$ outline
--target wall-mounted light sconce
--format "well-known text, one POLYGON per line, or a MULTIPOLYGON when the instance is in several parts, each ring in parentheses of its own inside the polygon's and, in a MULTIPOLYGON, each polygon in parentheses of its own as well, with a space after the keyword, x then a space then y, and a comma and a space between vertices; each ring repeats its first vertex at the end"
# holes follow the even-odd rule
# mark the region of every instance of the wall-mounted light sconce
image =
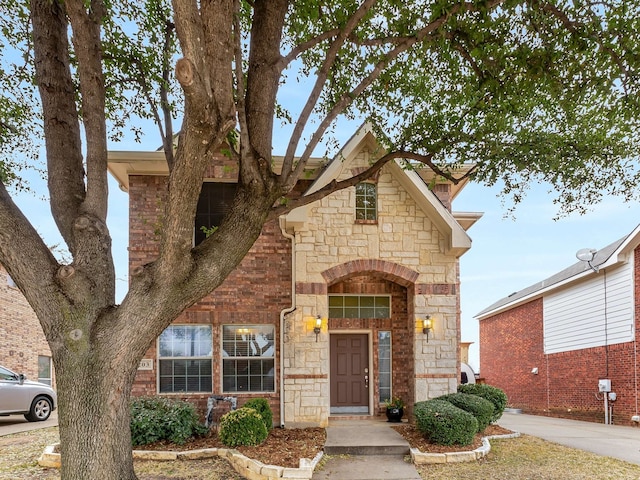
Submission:
POLYGON ((537 375, 539 372, 538 367, 533 367, 535 368, 532 368, 531 372, 532 374, 537 375))
POLYGON ((316 342, 318 342, 318 337, 321 332, 322 322, 322 318, 318 315, 317 315, 314 326, 313 330, 316 336, 316 342))
POLYGON ((423 334, 425 334, 427 339, 427 343, 429 340, 429 331, 432 330, 433 326, 432 320, 430 315, 426 315, 424 319, 422 321, 422 328, 423 334))

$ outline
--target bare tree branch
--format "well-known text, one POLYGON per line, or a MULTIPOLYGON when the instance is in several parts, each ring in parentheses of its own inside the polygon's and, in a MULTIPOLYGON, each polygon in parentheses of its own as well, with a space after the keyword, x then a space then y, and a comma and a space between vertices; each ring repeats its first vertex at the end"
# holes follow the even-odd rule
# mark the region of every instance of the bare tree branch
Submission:
POLYGON ((78 114, 76 109, 74 88, 69 67, 66 13, 63 9, 63 4, 46 0, 33 0, 31 14, 34 34, 33 35, 36 74, 39 80, 38 87, 41 95, 44 121, 44 130, 48 170, 48 182, 53 216, 70 252, 74 254, 76 247, 73 225, 85 196, 82 152, 78 114))
MULTIPOLYGON (((318 72, 317 77, 311 92, 296 122, 283 159, 282 176, 282 183, 289 185, 294 184, 311 154, 303 154, 292 177, 291 174, 296 150, 308 121, 325 86, 331 68, 334 64, 344 43, 360 22, 375 4, 377 0, 365 0, 352 15, 331 44, 327 52, 323 63, 318 72)), ((313 135, 310 143, 313 143, 313 150, 328 126, 326 119, 313 135)), ((344 106, 340 111, 344 110, 344 106)))
MULTIPOLYGON (((375 64, 370 73, 360 81, 356 87, 342 96, 321 122, 309 141, 300 157, 297 165, 294 171, 289 177, 284 179, 288 185, 294 184, 302 173, 308 160, 327 129, 340 114, 377 79, 389 64, 401 54, 416 44, 424 41, 450 18, 462 11, 473 11, 481 9, 474 4, 466 2, 454 5, 445 13, 421 29, 412 37, 407 37, 404 41, 400 42, 375 64)), ((292 135, 287 155, 292 155, 301 135, 301 129, 296 140, 295 138, 296 132, 292 135), (292 153, 291 146, 295 139, 295 145, 292 153)), ((501 4, 505 0, 491 0, 481 8, 492 9, 501 4)), ((292 157, 289 162, 294 162, 292 157)), ((317 93, 322 89, 323 84, 317 93)), ((288 157, 285 156, 285 163, 288 157)))

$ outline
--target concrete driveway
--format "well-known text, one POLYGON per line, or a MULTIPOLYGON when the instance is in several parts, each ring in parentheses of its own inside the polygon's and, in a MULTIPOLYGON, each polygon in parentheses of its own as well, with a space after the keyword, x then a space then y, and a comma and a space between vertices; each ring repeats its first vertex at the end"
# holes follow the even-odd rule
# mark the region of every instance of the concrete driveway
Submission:
POLYGON ((497 422, 500 426, 559 444, 640 465, 640 427, 611 425, 549 417, 509 413, 505 413, 497 422))
POLYGON ((58 419, 57 410, 55 410, 45 422, 29 422, 21 415, 0 416, 0 436, 2 436, 50 427, 58 425, 58 419))

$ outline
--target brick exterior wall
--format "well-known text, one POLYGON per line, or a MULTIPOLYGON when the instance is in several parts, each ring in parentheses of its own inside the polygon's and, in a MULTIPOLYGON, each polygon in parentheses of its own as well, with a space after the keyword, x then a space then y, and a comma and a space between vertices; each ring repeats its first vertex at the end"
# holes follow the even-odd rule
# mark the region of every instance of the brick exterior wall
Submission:
POLYGON ((638 372, 637 343, 640 337, 638 322, 640 310, 640 252, 637 247, 634 253, 635 323, 635 341, 612 345, 544 355, 542 323, 543 314, 541 298, 479 321, 480 341, 480 373, 487 383, 501 388, 508 394, 510 407, 520 408, 526 413, 540 414, 599 422, 604 422, 604 402, 601 394, 597 396, 599 379, 609 378, 618 400, 611 402, 613 423, 623 425, 638 425, 630 419, 638 413, 638 372), (538 368, 538 376, 531 373, 534 366, 538 368))
POLYGON ((51 352, 45 338, 44 333, 34 312, 23 295, 17 287, 9 285, 7 272, 0 265, 0 365, 18 373, 24 373, 29 379, 38 381, 38 356, 44 356, 51 357, 51 352))
MULTIPOLYGON (((266 224, 261 235, 242 262, 213 293, 207 296, 183 313, 173 324, 209 324, 213 326, 213 392, 198 394, 166 394, 168 396, 186 399, 194 403, 204 411, 209 395, 222 395, 221 335, 223 324, 266 324, 275 326, 276 350, 276 379, 280 379, 279 344, 281 310, 291 306, 291 242, 283 236, 276 221, 266 224)), ((161 217, 166 190, 166 177, 156 176, 129 176, 130 242, 129 248, 130 269, 153 260, 158 254, 158 230, 161 226, 161 217)), ((134 396, 157 394, 157 346, 154 342, 145 354, 145 359, 153 359, 153 370, 138 370, 132 392, 134 396)), ((260 397, 269 399, 275 422, 279 419, 279 402, 278 381, 275 392, 258 394, 236 393, 224 394, 237 397, 239 407, 250 398, 260 397)), ((232 170, 216 166, 206 175, 210 178, 227 178, 232 170)), ((224 163, 224 157, 218 161, 224 163)))

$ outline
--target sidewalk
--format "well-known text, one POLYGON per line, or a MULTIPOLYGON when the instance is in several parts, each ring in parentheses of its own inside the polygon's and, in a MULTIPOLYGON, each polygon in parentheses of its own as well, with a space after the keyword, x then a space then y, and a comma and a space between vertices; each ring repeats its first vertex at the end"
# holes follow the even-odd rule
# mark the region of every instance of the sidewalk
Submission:
POLYGON ((504 413, 497 423, 501 426, 522 433, 570 447, 622 460, 640 465, 640 427, 610 425, 558 418, 522 414, 504 413))
POLYGON ((58 424, 58 412, 56 408, 51 414, 48 420, 41 422, 29 422, 21 415, 0 416, 0 436, 35 430, 59 425, 58 424))
POLYGON ((327 429, 327 437, 324 450, 329 457, 325 464, 313 473, 312 480, 420 480, 420 476, 413 464, 404 460, 405 455, 409 454, 409 445, 403 437, 390 427, 394 424, 383 421, 382 420, 330 420, 327 429))

